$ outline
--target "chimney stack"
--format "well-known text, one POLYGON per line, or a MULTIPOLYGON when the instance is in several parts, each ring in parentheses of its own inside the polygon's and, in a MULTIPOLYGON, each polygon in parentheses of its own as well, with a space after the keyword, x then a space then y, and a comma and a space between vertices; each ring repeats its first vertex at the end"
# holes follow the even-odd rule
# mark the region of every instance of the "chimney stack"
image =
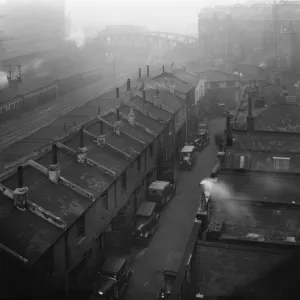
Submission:
POLYGON ((84 130, 82 126, 79 131, 80 139, 79 149, 80 148, 84 148, 84 131, 82 130, 84 130))
POLYGON ((130 80, 128 77, 127 82, 127 91, 130 91, 131 87, 130 86, 130 80))
POLYGON ((147 107, 146 94, 146 90, 143 90, 143 114, 147 116, 148 114, 147 107))
POLYGON ((17 171, 18 177, 18 186, 15 190, 13 194, 14 204, 16 208, 22 211, 26 211, 27 203, 27 196, 28 188, 26 187, 24 187, 23 176, 23 167, 21 166, 19 166, 17 171))
POLYGON ((232 131, 230 119, 230 118, 229 114, 226 118, 226 130, 227 134, 226 139, 227 139, 226 144, 227 147, 232 147, 233 141, 232 135, 232 131))
POLYGON ((138 78, 141 79, 142 77, 141 72, 141 68, 139 68, 138 74, 138 78))
POLYGON ((81 127, 79 132, 80 136, 80 146, 77 150, 77 162, 83 164, 87 163, 86 162, 87 156, 87 149, 84 145, 83 134, 84 136, 84 129, 85 128, 81 127))
POLYGON ((53 144, 52 147, 52 165, 57 165, 58 163, 57 149, 57 145, 55 144, 53 144))
POLYGON ((117 117, 117 121, 116 119, 117 122, 120 121, 120 115, 119 108, 116 109, 117 117))
POLYGON ((162 67, 162 73, 166 72, 165 71, 164 64, 162 67))
POLYGON ((104 133, 103 122, 104 121, 100 120, 100 135, 103 135, 104 133))
POLYGON ((19 166, 17 170, 18 178, 18 188, 23 188, 24 183, 23 182, 23 167, 21 166, 19 166))
POLYGON ((252 102, 253 102, 252 97, 252 92, 249 92, 248 95, 248 108, 247 125, 247 129, 249 132, 253 132, 254 130, 254 119, 252 111, 253 107, 252 102))
POLYGON ((146 90, 143 90, 143 101, 146 102, 146 90))
POLYGON ((149 65, 147 65, 147 77, 151 76, 150 75, 149 65))
POLYGON ((58 183, 58 181, 60 177, 60 171, 58 163, 57 146, 56 144, 52 144, 52 162, 50 166, 49 165, 48 176, 49 180, 54 183, 58 183))
POLYGON ((103 125, 104 125, 102 120, 100 120, 100 134, 97 139, 96 141, 98 145, 98 146, 102 147, 104 146, 106 142, 106 138, 104 134, 104 130, 103 125))
POLYGON ((119 88, 117 86, 116 91, 116 98, 118 99, 120 97, 119 92, 119 88))

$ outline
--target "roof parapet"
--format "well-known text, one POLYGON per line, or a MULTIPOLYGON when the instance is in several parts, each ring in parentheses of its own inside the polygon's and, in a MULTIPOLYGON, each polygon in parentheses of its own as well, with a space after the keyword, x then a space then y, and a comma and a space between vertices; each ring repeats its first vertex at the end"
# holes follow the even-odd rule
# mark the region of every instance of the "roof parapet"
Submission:
POLYGON ((0 249, 1 249, 15 257, 19 260, 23 262, 24 263, 28 263, 28 259, 20 255, 13 250, 5 246, 4 244, 0 243, 0 249))
MULTIPOLYGON (((48 222, 57 227, 61 229, 66 229, 67 225, 62 219, 54 215, 54 214, 39 206, 33 202, 31 200, 27 199, 27 207, 30 211, 48 222)), ((12 200, 14 200, 14 193, 13 191, 2 184, 0 184, 0 189, 4 195, 11 199, 12 200)))
MULTIPOLYGON (((87 158, 87 163, 92 166, 95 166, 101 169, 107 174, 110 176, 114 177, 116 176, 115 172, 111 170, 89 158, 87 158)), ((65 150, 70 153, 74 155, 74 156, 77 155, 75 150, 74 150, 63 144, 59 142, 58 141, 57 146, 60 148, 65 150)))

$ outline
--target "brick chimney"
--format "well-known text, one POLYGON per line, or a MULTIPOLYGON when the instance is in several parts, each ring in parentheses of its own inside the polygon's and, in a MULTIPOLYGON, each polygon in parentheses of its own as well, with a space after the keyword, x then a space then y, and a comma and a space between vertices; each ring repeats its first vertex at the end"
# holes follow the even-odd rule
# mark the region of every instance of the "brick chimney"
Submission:
POLYGON ((154 98, 153 97, 153 102, 154 106, 159 107, 161 105, 160 100, 160 94, 158 88, 156 88, 156 92, 154 98))
POLYGON ((133 126, 135 125, 135 115, 134 110, 131 106, 130 109, 130 111, 128 115, 128 123, 133 126))
POLYGON ((233 141, 232 135, 232 131, 230 119, 230 118, 229 114, 226 118, 226 129, 227 135, 226 140, 227 138, 226 145, 228 147, 232 147, 233 141))
POLYGON ((104 134, 104 125, 102 120, 101 119, 99 123, 100 127, 100 134, 97 138, 97 142, 98 146, 103 147, 105 145, 106 141, 106 136, 104 134))
POLYGON ((142 77, 142 72, 141 68, 139 68, 138 73, 138 78, 141 79, 142 77))
POLYGON ((57 147, 56 143, 55 145, 54 143, 52 146, 52 161, 50 167, 49 165, 48 173, 48 177, 50 181, 54 183, 58 183, 60 176, 60 170, 58 162, 57 147))
POLYGON ((252 109, 253 111, 253 103, 252 96, 252 92, 249 92, 248 95, 248 108, 247 125, 247 131, 252 132, 254 131, 254 119, 252 109))
POLYGON ((116 121, 114 125, 114 130, 115 134, 120 135, 120 123, 121 125, 120 116, 120 112, 118 107, 116 110, 116 121))
POLYGON ((165 71, 165 68, 163 64, 162 69, 162 73, 166 72, 165 71))
POLYGON ((116 98, 118 99, 120 96, 119 92, 119 88, 116 88, 116 98))
POLYGON ((84 129, 82 126, 79 131, 79 137, 80 141, 79 148, 77 150, 77 162, 82 164, 86 163, 87 155, 87 149, 84 145, 84 129))
POLYGON ((18 186, 15 190, 13 194, 14 204, 16 208, 22 211, 26 211, 27 206, 27 202, 28 198, 27 199, 28 188, 26 187, 24 187, 23 178, 23 167, 21 166, 19 166, 17 172, 17 181, 18 186))
POLYGON ((146 90, 143 90, 143 114, 147 116, 148 114, 147 105, 146 94, 146 90))
POLYGON ((128 93, 131 89, 131 83, 129 77, 127 80, 127 91, 128 93))
POLYGON ((147 77, 151 76, 150 75, 150 68, 148 64, 147 66, 147 77))

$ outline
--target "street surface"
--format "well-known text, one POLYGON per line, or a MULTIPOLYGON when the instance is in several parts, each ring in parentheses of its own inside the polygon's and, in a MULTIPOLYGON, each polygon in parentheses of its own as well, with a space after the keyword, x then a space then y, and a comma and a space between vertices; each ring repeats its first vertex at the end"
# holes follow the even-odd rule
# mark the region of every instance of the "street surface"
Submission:
POLYGON ((211 138, 211 142, 207 147, 197 154, 197 163, 192 171, 177 172, 177 194, 165 209, 160 218, 158 229, 146 248, 135 248, 131 265, 133 271, 133 275, 131 279, 127 290, 121 300, 154 300, 160 288, 163 276, 162 272, 169 253, 173 251, 180 251, 184 252, 193 224, 198 205, 200 195, 199 188, 199 184, 200 180, 208 176, 216 162, 216 157, 217 149, 214 144, 214 132, 225 128, 225 118, 221 119, 215 119, 210 121, 209 126, 211 138))

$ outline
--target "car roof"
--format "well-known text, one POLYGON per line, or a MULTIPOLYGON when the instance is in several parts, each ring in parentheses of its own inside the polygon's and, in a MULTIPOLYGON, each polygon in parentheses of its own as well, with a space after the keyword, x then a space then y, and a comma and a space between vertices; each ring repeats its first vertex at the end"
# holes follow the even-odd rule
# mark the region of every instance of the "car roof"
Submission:
POLYGON ((169 253, 165 266, 164 271, 170 272, 177 273, 178 270, 182 260, 183 254, 183 252, 173 252, 169 253))
POLYGON ((164 190, 170 183, 171 182, 165 181, 154 181, 149 187, 149 188, 159 190, 164 190))
POLYGON ((102 268, 102 270, 105 274, 105 272, 110 273, 117 274, 122 267, 126 261, 126 258, 121 256, 111 255, 105 260, 105 262, 102 268))
POLYGON ((195 148, 194 146, 190 145, 187 146, 187 145, 183 147, 181 151, 183 153, 193 152, 195 148))
POLYGON ((150 216, 152 213, 156 205, 157 204, 153 202, 149 202, 145 201, 147 202, 143 202, 137 212, 137 215, 142 216, 150 216))

